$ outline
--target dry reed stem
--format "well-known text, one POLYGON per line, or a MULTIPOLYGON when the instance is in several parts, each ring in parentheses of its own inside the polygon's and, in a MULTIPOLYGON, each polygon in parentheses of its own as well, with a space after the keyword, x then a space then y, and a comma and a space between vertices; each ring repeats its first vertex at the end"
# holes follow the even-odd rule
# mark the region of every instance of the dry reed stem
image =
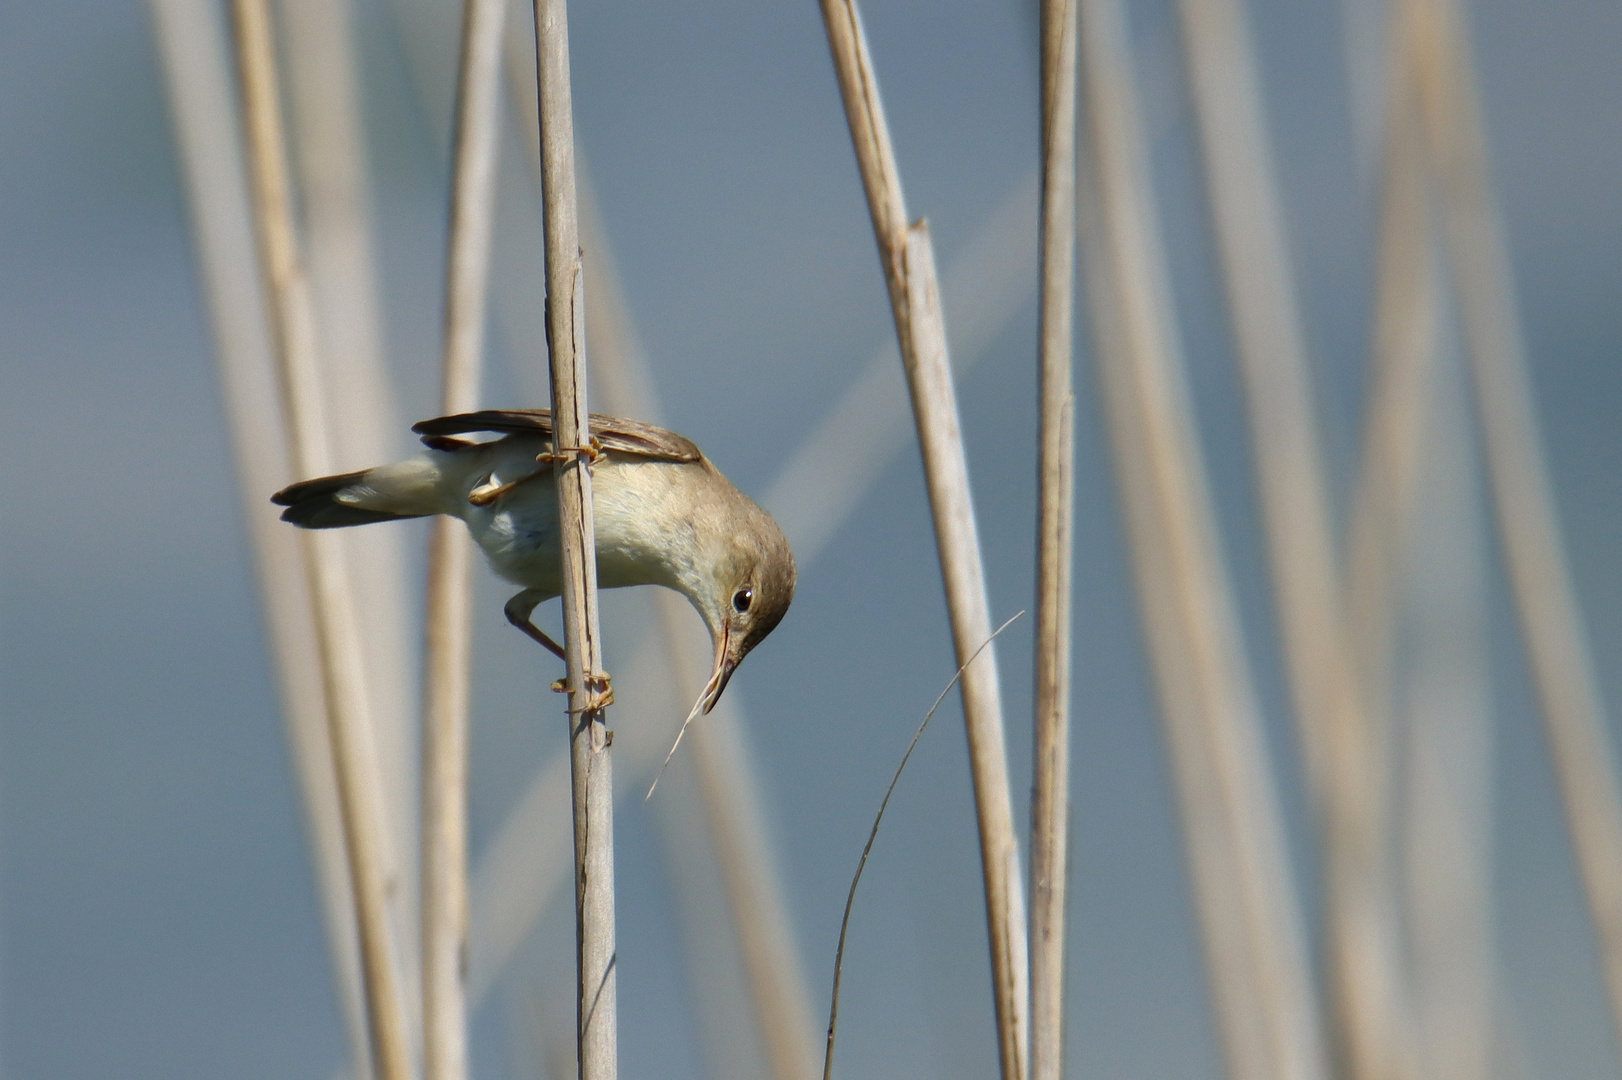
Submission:
MULTIPOLYGON (((328 417, 333 472, 366 467, 400 457, 403 430, 386 365, 373 245, 365 133, 352 0, 284 0, 278 7, 286 52, 282 59, 293 167, 301 196, 303 260, 312 298, 325 400, 336 403, 328 417)), ((389 883, 390 932, 394 933, 411 1016, 417 1016, 419 991, 418 906, 418 773, 415 616, 407 601, 405 533, 394 529, 349 529, 337 535, 360 621, 370 727, 382 777, 386 827, 383 856, 389 883)))
POLYGON ((1150 186, 1147 158, 1130 71, 1123 11, 1114 0, 1084 0, 1081 6, 1082 76, 1087 98, 1085 172, 1081 185, 1082 247, 1105 404, 1143 615, 1176 782, 1213 1003, 1230 1076, 1236 1080, 1318 1080, 1326 1076, 1324 1055, 1270 768, 1220 549, 1186 387, 1150 186))
POLYGON ((1257 70, 1240 0, 1182 0, 1181 11, 1192 93, 1202 141, 1207 187, 1250 414, 1251 439, 1267 537, 1274 597, 1296 717, 1315 798, 1323 851, 1326 949, 1337 1055, 1349 1080, 1401 1080, 1414 1074, 1411 1039, 1405 1028, 1401 962, 1387 839, 1388 752, 1382 712, 1366 709, 1351 644, 1311 383, 1263 114, 1257 70))
MULTIPOLYGON (((373 1067, 380 1080, 409 1080, 410 1066, 401 977, 387 922, 388 883, 383 858, 385 820, 380 778, 366 744, 370 735, 358 637, 348 583, 329 535, 313 531, 302 534, 338 792, 351 878, 354 888, 373 1067)), ((277 92, 272 30, 265 0, 235 0, 236 36, 258 243, 294 474, 316 476, 330 470, 312 304, 300 261, 291 217, 285 141, 277 92)))
POLYGON ((587 454, 590 436, 586 401, 584 271, 578 236, 566 0, 535 0, 540 155, 544 206, 547 326, 555 448, 571 458, 555 467, 563 564, 563 599, 576 860, 578 1061, 580 1080, 612 1080, 617 1074, 617 1019, 615 955, 612 777, 603 693, 606 689, 598 611, 592 486, 587 454))
POLYGON ((969 664, 970 655, 992 632, 983 569, 947 348, 934 257, 927 226, 921 221, 909 226, 894 156, 855 0, 822 0, 822 12, 888 288, 917 427, 956 653, 967 668, 961 687, 982 855, 1002 1080, 1023 1080, 1027 1074, 1029 973, 1025 908, 1011 801, 1000 694, 993 650, 969 664))
MULTIPOLYGON (((424 1071, 426 1080, 463 1080, 468 1074, 466 968, 468 924, 467 843, 468 718, 471 657, 471 545, 459 522, 444 516, 434 518, 429 555, 425 626, 422 833, 422 916, 424 1071)), ((446 415, 470 411, 478 405, 500 126, 500 79, 505 0, 465 0, 455 126, 445 302, 441 409, 446 415)))
POLYGON ((235 464, 280 694, 286 734, 299 784, 337 991, 344 1007, 353 1070, 358 1077, 367 1070, 369 1051, 354 909, 336 790, 315 638, 299 535, 282 524, 264 494, 284 484, 293 475, 280 418, 276 375, 255 259, 253 224, 222 10, 205 0, 152 0, 151 7, 188 197, 201 284, 207 298, 235 464))
POLYGON ((1489 174, 1485 136, 1469 45, 1460 10, 1449 0, 1409 0, 1400 8, 1413 40, 1427 146, 1440 185, 1443 223, 1471 366, 1498 528, 1579 868, 1598 937, 1618 1037, 1622 1039, 1622 802, 1590 649, 1574 589, 1542 447, 1508 255, 1489 174))
POLYGON ((1030 903, 1031 1080, 1059 1080, 1063 1072, 1065 923, 1070 769, 1071 584, 1073 561, 1074 417, 1072 320, 1075 252, 1076 0, 1044 0, 1041 11, 1043 167, 1041 244, 1039 484, 1030 903))

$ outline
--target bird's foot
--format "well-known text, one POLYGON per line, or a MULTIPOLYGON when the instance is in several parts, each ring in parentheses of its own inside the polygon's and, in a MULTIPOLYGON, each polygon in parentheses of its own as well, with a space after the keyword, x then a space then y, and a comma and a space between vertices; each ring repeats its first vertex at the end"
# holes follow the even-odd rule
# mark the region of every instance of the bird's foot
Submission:
MULTIPOLYGON (((609 674, 605 672, 596 672, 586 677, 586 689, 589 695, 583 706, 577 709, 571 709, 570 712, 590 712, 599 711, 614 703, 614 693, 609 674)), ((559 693, 570 693, 566 678, 554 681, 550 686, 553 691, 559 693)))
POLYGON ((570 462, 579 457, 584 457, 588 465, 594 464, 604 456, 602 444, 597 437, 591 436, 588 445, 583 447, 557 446, 536 456, 536 462, 544 464, 556 464, 570 462))

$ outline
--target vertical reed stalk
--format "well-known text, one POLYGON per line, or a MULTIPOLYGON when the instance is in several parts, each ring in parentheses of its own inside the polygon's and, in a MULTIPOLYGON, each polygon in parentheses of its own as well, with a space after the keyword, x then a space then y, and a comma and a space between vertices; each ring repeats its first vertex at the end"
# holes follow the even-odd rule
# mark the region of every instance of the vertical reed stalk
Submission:
POLYGON ((1508 255, 1489 174, 1486 143, 1469 44, 1458 6, 1450 0, 1410 0, 1401 7, 1413 39, 1427 145, 1440 186, 1444 230, 1470 359, 1497 523, 1577 860, 1598 937, 1618 1035, 1622 1038, 1622 802, 1590 649, 1574 589, 1541 442, 1508 255))
POLYGON ((975 653, 992 632, 981 556, 947 350, 934 255, 926 223, 908 224, 897 166, 855 0, 822 0, 821 8, 889 292, 920 443, 957 658, 966 667, 961 688, 981 845, 1002 1080, 1024 1080, 1027 1075, 1029 972, 1025 910, 1013 817, 997 668, 993 652, 975 653))
POLYGON ((1388 845, 1388 735, 1364 705, 1350 642, 1313 397, 1252 49, 1240 0, 1181 0, 1184 37, 1203 149, 1207 187, 1250 414, 1253 452, 1267 534, 1273 589, 1296 716, 1317 806, 1324 851, 1327 956, 1337 1050, 1348 1080, 1398 1080, 1413 1074, 1412 1046, 1404 1027, 1401 969, 1388 845))
POLYGON ((320 892, 334 981, 344 1009, 354 1075, 363 1076, 369 1065, 368 1035, 358 955, 354 908, 335 786, 312 611, 305 587, 304 551, 298 534, 281 523, 263 494, 285 484, 292 474, 278 403, 276 378, 254 249, 254 228, 223 11, 207 0, 151 0, 154 29, 167 85, 170 111, 187 191, 201 284, 208 303, 243 512, 254 553, 261 601, 279 687, 286 734, 301 792, 312 859, 320 892))
POLYGON ((584 272, 578 237, 566 0, 535 0, 540 150, 545 217, 546 302, 555 450, 566 459, 555 466, 563 558, 563 598, 575 838, 577 926, 577 1033, 580 1080, 612 1080, 617 1074, 617 1038, 611 764, 603 694, 606 689, 598 614, 592 487, 588 462, 589 420, 586 402, 584 272))
POLYGON ((1321 1080, 1327 1073, 1270 768, 1221 554, 1186 386, 1151 191, 1148 160, 1130 71, 1123 10, 1116 0, 1083 0, 1081 7, 1082 74, 1087 102, 1082 244, 1101 378, 1150 655, 1153 661, 1182 815, 1185 843, 1206 954, 1213 1006, 1232 1080, 1321 1080))
POLYGON ((1034 1080, 1061 1080, 1063 1064, 1065 923, 1069 797, 1070 677, 1074 424, 1072 321, 1075 252, 1076 0, 1044 0, 1041 11, 1042 147, 1043 170, 1040 257, 1040 423, 1034 751, 1031 833, 1030 1007, 1031 1011, 1030 1077, 1034 1080))
MULTIPOLYGON (((464 1080, 468 1072, 466 978, 468 919, 467 842, 468 710, 471 645, 470 586, 471 546, 459 522, 441 515, 433 520, 429 558, 425 628, 422 832, 422 914, 424 1069, 426 1080, 464 1080)), ((447 258, 441 408, 447 414, 471 411, 478 403, 499 136, 501 47, 506 0, 466 0, 464 6, 447 258)))
MULTIPOLYGON (((354 887, 373 1066, 381 1080, 409 1080, 410 1067, 402 983, 387 923, 387 880, 383 859, 385 825, 381 781, 365 743, 370 735, 357 629, 346 577, 330 535, 312 530, 302 534, 311 605, 314 611, 329 731, 351 879, 354 887)), ((278 94, 271 22, 266 0, 234 0, 238 56, 259 249, 294 473, 309 476, 329 471, 329 459, 312 307, 291 218, 285 142, 278 94)))

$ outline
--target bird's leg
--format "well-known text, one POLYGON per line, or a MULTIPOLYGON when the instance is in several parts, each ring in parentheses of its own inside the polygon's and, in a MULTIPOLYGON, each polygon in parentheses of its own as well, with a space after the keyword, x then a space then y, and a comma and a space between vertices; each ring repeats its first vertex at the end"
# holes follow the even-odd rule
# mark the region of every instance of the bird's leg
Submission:
MULTIPOLYGON (((566 660, 565 650, 532 623, 531 615, 535 607, 547 597, 538 590, 529 589, 512 596, 503 608, 509 622, 562 659, 566 660)), ((606 672, 597 672, 586 676, 586 687, 591 695, 582 711, 597 711, 613 703, 614 695, 610 677, 606 672)), ((569 692, 565 678, 551 683, 551 690, 561 693, 569 692)))
POLYGON ((510 623, 561 659, 566 659, 566 651, 545 633, 532 623, 531 615, 535 607, 547 597, 538 590, 527 589, 511 597, 504 607, 504 614, 510 623))
POLYGON ((469 493, 468 501, 475 506, 486 506, 520 485, 540 477, 550 475, 551 468, 542 468, 504 484, 495 485, 488 479, 469 493))
POLYGON ((559 447, 537 455, 535 461, 543 467, 507 483, 496 485, 489 480, 472 491, 468 497, 471 504, 482 507, 488 505, 520 485, 537 478, 551 474, 551 465, 568 462, 579 456, 584 457, 589 467, 603 457, 602 444, 594 436, 587 447, 559 447))

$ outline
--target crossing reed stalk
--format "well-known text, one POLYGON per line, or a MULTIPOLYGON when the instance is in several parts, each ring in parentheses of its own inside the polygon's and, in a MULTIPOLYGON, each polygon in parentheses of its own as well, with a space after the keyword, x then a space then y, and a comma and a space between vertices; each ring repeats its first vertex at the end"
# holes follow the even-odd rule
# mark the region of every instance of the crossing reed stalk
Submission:
POLYGON ((305 584, 304 549, 297 533, 284 527, 263 494, 284 485, 292 475, 255 254, 254 226, 226 38, 225 12, 206 0, 151 0, 153 22, 168 91, 170 112, 187 190, 194 246, 210 313, 221 391, 230 432, 243 513, 252 547, 287 739, 299 786, 326 929, 335 987, 343 1007, 353 1068, 364 1071, 370 1058, 352 895, 336 791, 314 623, 305 584))
POLYGON ((1221 551, 1186 384, 1150 181, 1148 158, 1128 57, 1125 14, 1118 0, 1082 0, 1080 66, 1086 107, 1084 168, 1078 177, 1081 238, 1089 305, 1113 454, 1177 792, 1218 1030, 1232 1080, 1324 1080, 1326 1063, 1271 769, 1221 551))
POLYGON ((1403 982, 1385 809, 1389 801, 1389 738, 1381 711, 1368 709, 1353 653, 1312 385, 1263 112, 1259 77, 1241 0, 1181 0, 1183 34, 1204 157, 1206 183, 1250 416, 1250 429, 1281 641, 1323 844, 1326 954, 1336 1040, 1348 1080, 1399 1080, 1413 1076, 1415 1064, 1402 1001, 1403 982))
POLYGON ((1617 1033, 1622 1038, 1622 788, 1615 771, 1593 659, 1566 554, 1541 439, 1503 228, 1490 180, 1485 133, 1467 34, 1456 0, 1406 0, 1397 10, 1412 38, 1427 150, 1440 187, 1443 228, 1470 362, 1494 508, 1509 581, 1520 622, 1580 873, 1597 934, 1617 1033))
MULTIPOLYGON (((409 1080, 410 1068, 403 986, 387 920, 389 884, 384 866, 384 801, 367 717, 361 653, 348 581, 332 536, 313 530, 302 534, 309 591, 314 612, 338 798, 355 901, 373 1066, 381 1080, 409 1080)), ((331 471, 312 306, 292 222, 286 144, 279 102, 271 22, 266 0, 234 0, 235 26, 258 244, 293 468, 296 475, 311 476, 331 471)))
MULTIPOLYGON (((422 834, 422 921, 424 1072, 426 1080, 464 1080, 468 1073, 466 963, 469 914, 467 805, 469 685, 471 661, 471 545, 459 522, 442 515, 433 520, 429 556, 425 627, 422 834)), ((457 96, 446 276, 441 411, 448 415, 477 408, 482 359, 500 115, 501 51, 505 0, 465 0, 457 96)))

